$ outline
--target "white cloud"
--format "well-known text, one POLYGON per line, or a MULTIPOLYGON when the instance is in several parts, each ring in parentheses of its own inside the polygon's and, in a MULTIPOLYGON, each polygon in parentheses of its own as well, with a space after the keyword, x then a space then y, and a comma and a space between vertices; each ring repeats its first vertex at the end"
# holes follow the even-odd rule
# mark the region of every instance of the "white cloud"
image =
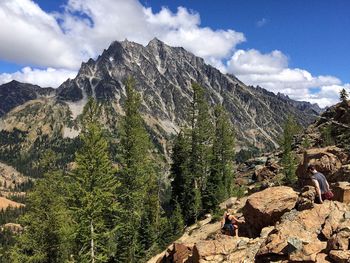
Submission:
POLYGON ((19 63, 27 63, 39 66, 49 66, 56 67, 75 68, 79 66, 79 53, 72 48, 68 37, 63 34, 56 21, 53 16, 45 12, 36 4, 29 0, 2 0, 0 4, 0 22, 1 20, 0 35, 1 42, 0 49, 0 59, 6 60, 19 63))
MULTIPOLYGON (((137 0, 68 0, 61 10, 55 13, 47 13, 31 0, 0 0, 0 19, 2 24, 0 28, 0 59, 30 66, 11 74, 4 73, 0 74, 0 82, 13 79, 36 84, 56 87, 67 78, 74 76, 81 63, 91 57, 96 58, 112 41, 128 39, 146 45, 152 38, 156 37, 172 46, 181 46, 206 60, 206 62, 218 68, 223 72, 233 73, 244 82, 251 85, 259 85, 274 92, 281 92, 287 94, 296 99, 319 100, 325 105, 334 101, 326 96, 335 96, 326 92, 327 87, 342 86, 341 81, 333 76, 314 76, 309 72, 303 69, 288 67, 288 57, 281 52, 277 50, 264 54, 257 50, 236 50, 236 46, 246 40, 244 34, 233 30, 224 30, 202 27, 199 13, 190 10, 184 7, 180 7, 174 12, 164 7, 158 12, 154 12, 151 8, 146 8, 137 0), (311 94, 309 89, 317 86, 322 89, 317 95, 311 94), (33 69, 36 65, 47 70, 33 69)), ((263 18, 255 24, 260 28, 268 22, 267 18, 263 18)))
POLYGON ((57 88, 63 82, 68 78, 73 78, 76 76, 77 72, 73 70, 61 69, 47 68, 46 70, 34 69, 29 67, 25 67, 20 71, 13 73, 4 73, 0 74, 0 85, 4 83, 10 82, 11 80, 15 80, 26 83, 36 84, 43 87, 50 87, 57 88))
POLYGON ((337 102, 340 87, 342 87, 342 82, 338 78, 331 76, 314 76, 306 70, 297 68, 288 68, 288 57, 281 52, 277 50, 264 54, 257 50, 252 49, 250 50, 237 50, 227 63, 227 71, 235 75, 245 83, 249 85, 260 86, 276 93, 279 92, 288 95, 293 99, 309 101, 313 103, 317 103, 322 107, 331 105, 337 102), (320 88, 320 92, 314 94, 309 90, 312 88, 320 88))

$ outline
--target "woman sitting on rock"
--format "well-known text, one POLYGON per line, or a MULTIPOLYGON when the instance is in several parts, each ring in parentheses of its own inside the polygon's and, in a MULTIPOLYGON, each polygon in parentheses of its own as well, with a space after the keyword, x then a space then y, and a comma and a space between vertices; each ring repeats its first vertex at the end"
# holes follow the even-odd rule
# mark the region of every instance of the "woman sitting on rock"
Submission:
POLYGON ((238 223, 244 223, 244 220, 240 220, 230 213, 228 206, 226 206, 226 210, 224 214, 223 218, 221 222, 221 228, 225 231, 229 231, 230 235, 238 237, 238 223))

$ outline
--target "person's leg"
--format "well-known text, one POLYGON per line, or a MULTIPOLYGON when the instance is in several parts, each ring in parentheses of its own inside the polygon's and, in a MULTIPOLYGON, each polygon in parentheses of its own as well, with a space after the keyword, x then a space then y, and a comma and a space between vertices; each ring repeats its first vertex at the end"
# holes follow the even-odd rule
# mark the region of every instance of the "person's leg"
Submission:
POLYGON ((231 223, 230 225, 230 235, 233 236, 234 236, 234 227, 231 223))
POLYGON ((236 238, 237 236, 238 238, 238 225, 234 224, 236 225, 233 225, 236 238))

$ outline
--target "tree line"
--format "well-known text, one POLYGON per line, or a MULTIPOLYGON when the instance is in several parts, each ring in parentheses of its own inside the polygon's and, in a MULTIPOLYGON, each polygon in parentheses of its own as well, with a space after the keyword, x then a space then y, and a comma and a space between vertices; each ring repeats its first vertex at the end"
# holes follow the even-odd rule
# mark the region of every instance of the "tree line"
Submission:
POLYGON ((154 160, 153 147, 140 114, 141 98, 134 88, 134 79, 130 78, 125 82, 126 96, 124 107, 125 113, 118 125, 118 139, 112 142, 100 123, 102 112, 102 106, 91 98, 84 108, 79 148, 75 156, 74 168, 68 172, 56 164, 54 151, 48 149, 38 162, 39 168, 46 172, 43 178, 36 180, 33 190, 28 194, 26 212, 19 220, 24 229, 22 234, 18 235, 13 245, 1 255, 2 262, 53 262, 143 262, 182 234, 185 224, 193 223, 205 212, 214 211, 221 201, 232 194, 233 188, 234 131, 227 114, 220 105, 212 109, 207 102, 204 89, 197 84, 193 84, 193 102, 188 112, 190 125, 181 130, 174 142, 171 171, 171 198, 170 205, 162 204, 160 198, 159 173, 154 160), (111 156, 110 143, 117 143, 115 156, 111 156))

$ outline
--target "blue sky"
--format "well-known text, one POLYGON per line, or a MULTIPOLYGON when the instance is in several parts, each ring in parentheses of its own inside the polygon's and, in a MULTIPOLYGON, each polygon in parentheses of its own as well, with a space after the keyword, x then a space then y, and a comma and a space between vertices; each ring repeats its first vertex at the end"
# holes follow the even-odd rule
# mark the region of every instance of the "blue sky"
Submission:
POLYGON ((248 84, 259 85, 276 93, 282 92, 298 100, 304 99, 325 106, 335 103, 339 89, 344 87, 348 90, 350 79, 350 35, 348 31, 350 27, 350 0, 310 0, 306 1, 248 0, 219 1, 203 0, 139 0, 76 0, 72 1, 62 0, 2 0, 0 4, 0 17, 5 14, 9 22, 0 28, 1 41, 13 33, 13 40, 3 42, 3 48, 0 47, 0 83, 15 78, 49 85, 56 86, 65 78, 74 76, 82 60, 96 56, 114 40, 128 39, 145 44, 155 36, 171 45, 184 47, 197 55, 204 57, 207 62, 217 67, 224 72, 233 73, 248 84), (27 37, 20 38, 21 33, 27 37), (22 24, 17 21, 28 25, 14 26, 22 24), (143 14, 145 20, 140 19, 143 14))

